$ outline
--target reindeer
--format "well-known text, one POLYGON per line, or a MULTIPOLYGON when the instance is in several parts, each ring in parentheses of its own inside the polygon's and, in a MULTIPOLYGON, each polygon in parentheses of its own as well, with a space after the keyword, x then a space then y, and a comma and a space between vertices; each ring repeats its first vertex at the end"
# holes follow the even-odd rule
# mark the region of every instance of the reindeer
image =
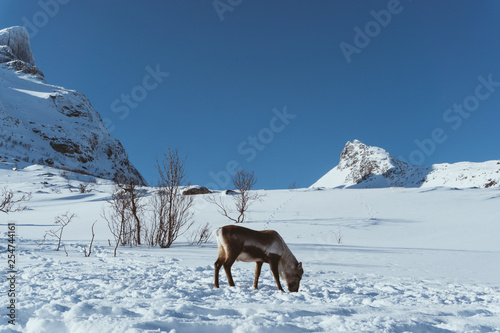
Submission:
POLYGON ((290 292, 297 292, 303 273, 302 263, 298 262, 280 235, 274 230, 257 231, 242 227, 233 225, 228 225, 214 230, 218 245, 218 257, 215 263, 215 275, 214 288, 219 288, 219 270, 223 266, 227 276, 229 286, 235 286, 231 272, 231 268, 235 261, 252 262, 256 262, 255 275, 255 279, 253 285, 253 289, 258 289, 258 280, 263 262, 269 263, 270 267, 279 291, 283 291, 280 281, 280 275, 286 282, 290 292))

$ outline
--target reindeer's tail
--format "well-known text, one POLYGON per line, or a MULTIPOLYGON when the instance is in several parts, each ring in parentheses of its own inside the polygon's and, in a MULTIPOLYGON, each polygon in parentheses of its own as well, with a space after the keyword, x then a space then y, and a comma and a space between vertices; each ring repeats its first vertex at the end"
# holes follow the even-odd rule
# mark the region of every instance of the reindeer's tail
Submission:
POLYGON ((212 234, 215 238, 219 247, 222 245, 221 240, 222 234, 221 230, 222 228, 220 227, 214 230, 213 230, 212 234))

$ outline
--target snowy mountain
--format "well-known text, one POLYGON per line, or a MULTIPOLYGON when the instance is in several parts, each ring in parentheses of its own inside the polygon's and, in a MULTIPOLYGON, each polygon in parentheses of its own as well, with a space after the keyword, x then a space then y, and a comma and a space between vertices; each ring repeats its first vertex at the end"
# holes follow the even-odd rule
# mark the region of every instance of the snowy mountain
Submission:
POLYGON ((466 188, 475 187, 484 188, 500 186, 500 161, 489 161, 480 163, 464 162, 452 164, 437 164, 429 166, 414 166, 401 161, 382 148, 368 146, 357 140, 348 142, 341 154, 339 164, 318 180, 310 187, 347 187, 370 188, 397 187, 441 187, 466 188))
POLYGON ((113 137, 105 127, 100 116, 85 96, 79 92, 46 83, 43 73, 35 66, 35 62, 30 46, 28 33, 24 27, 14 27, 0 30, 0 159, 21 165, 40 164, 65 169, 109 179, 123 177, 134 180, 140 184, 146 184, 145 180, 130 162, 125 150, 119 141, 113 137))

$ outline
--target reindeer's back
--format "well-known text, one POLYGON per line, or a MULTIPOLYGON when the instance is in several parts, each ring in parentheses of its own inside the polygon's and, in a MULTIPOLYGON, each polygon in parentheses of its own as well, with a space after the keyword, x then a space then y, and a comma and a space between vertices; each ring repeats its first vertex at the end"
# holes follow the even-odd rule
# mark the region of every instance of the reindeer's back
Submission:
POLYGON ((234 225, 227 225, 214 230, 219 247, 228 242, 239 245, 237 247, 244 247, 253 245, 269 249, 270 252, 277 253, 282 253, 284 242, 280 235, 275 230, 270 230, 258 231, 243 227, 234 225))

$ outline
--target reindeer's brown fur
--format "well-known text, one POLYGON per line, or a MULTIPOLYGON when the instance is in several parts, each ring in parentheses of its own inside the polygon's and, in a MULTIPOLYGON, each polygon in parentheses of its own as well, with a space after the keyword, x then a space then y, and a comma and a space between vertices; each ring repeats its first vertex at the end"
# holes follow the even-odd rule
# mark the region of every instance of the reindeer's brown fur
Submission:
POLYGON ((233 225, 229 225, 218 229, 215 232, 218 244, 218 257, 215 263, 214 288, 219 288, 219 272, 221 267, 224 267, 229 285, 235 286, 231 272, 231 268, 235 261, 256 262, 255 277, 253 288, 258 289, 258 280, 263 262, 269 263, 273 275, 276 283, 279 290, 283 291, 280 281, 280 275, 286 280, 289 291, 298 291, 301 278, 303 273, 302 264, 297 261, 279 234, 274 230, 257 231, 246 228, 233 225))

